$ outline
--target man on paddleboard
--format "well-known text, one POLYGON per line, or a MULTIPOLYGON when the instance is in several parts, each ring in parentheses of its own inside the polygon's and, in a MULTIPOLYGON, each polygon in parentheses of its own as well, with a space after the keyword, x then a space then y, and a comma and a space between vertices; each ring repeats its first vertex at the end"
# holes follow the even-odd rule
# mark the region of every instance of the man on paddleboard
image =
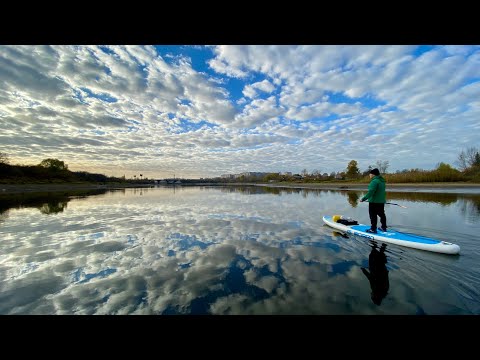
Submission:
POLYGON ((380 175, 378 168, 373 168, 375 169, 371 170, 369 175, 371 180, 368 187, 368 192, 362 197, 361 202, 367 201, 368 199, 369 205, 369 215, 371 223, 371 228, 365 231, 371 233, 377 233, 377 216, 380 216, 381 226, 380 230, 386 232, 387 228, 386 216, 384 210, 385 205, 386 201, 386 182, 384 178, 380 175))

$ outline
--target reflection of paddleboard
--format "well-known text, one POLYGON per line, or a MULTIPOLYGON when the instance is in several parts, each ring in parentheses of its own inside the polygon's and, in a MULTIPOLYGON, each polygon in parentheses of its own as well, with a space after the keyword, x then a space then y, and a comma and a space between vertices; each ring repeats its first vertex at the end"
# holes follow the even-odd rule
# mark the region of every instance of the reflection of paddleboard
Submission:
POLYGON ((377 234, 367 233, 366 230, 370 228, 370 226, 361 224, 355 225, 346 225, 336 222, 334 222, 332 216, 323 216, 323 221, 328 225, 332 227, 343 231, 349 234, 353 234, 373 240, 381 241, 398 245, 408 247, 429 251, 448 254, 458 254, 460 251, 460 247, 455 244, 426 237, 410 234, 403 233, 393 230, 387 229, 387 232, 382 232, 381 230, 377 230, 377 234))

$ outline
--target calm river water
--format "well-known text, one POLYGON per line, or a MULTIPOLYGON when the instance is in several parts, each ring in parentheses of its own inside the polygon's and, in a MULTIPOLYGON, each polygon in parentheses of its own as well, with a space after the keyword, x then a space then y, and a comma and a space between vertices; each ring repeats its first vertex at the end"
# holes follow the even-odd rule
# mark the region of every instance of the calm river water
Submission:
POLYGON ((480 314, 480 194, 387 192, 388 201, 404 205, 407 209, 392 205, 385 205, 390 228, 456 243, 461 247, 461 255, 445 255, 391 245, 375 244, 361 237, 345 237, 323 224, 322 215, 344 214, 369 225, 368 203, 358 203, 364 191, 307 190, 251 187, 160 187, 156 188, 66 193, 1 195, 0 200, 0 314, 401 314, 480 314))

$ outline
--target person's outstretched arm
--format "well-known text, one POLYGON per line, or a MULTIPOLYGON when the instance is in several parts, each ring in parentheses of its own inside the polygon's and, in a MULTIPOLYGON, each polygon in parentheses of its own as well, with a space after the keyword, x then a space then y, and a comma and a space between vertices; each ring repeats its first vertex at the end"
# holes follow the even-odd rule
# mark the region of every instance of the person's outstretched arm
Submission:
POLYGON ((368 192, 363 196, 361 200, 362 202, 372 198, 377 189, 378 183, 378 181, 371 181, 368 187, 368 192))

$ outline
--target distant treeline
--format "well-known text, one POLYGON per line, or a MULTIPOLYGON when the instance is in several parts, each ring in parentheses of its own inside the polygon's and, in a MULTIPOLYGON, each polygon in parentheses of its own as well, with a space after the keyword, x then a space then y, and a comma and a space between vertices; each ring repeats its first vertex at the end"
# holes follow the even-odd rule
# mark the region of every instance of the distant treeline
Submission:
MULTIPOLYGON (((41 165, 12 165, 5 163, 0 163, 0 183, 13 183, 17 184, 26 183, 55 183, 78 182, 110 183, 113 182, 131 182, 134 180, 127 180, 123 177, 116 177, 82 171, 69 171, 66 165, 62 165, 54 162, 41 165)), ((143 181, 135 180, 139 183, 143 181)))
MULTIPOLYGON (((434 170, 413 169, 398 171, 394 173, 388 173, 389 162, 380 160, 363 171, 359 170, 357 161, 353 160, 349 162, 345 171, 340 172, 322 173, 317 169, 309 173, 305 168, 300 174, 284 173, 267 173, 261 176, 235 176, 200 179, 180 179, 182 184, 208 183, 212 184, 225 183, 268 183, 272 182, 289 183, 307 183, 341 181, 368 183, 370 170, 376 167, 389 183, 455 182, 480 182, 480 151, 474 146, 458 154, 459 170, 441 161, 434 170)), ((38 165, 10 165, 6 153, 0 153, 0 183, 54 183, 77 182, 112 183, 152 183, 140 173, 139 180, 135 174, 133 179, 126 179, 125 176, 117 177, 83 171, 72 172, 64 162, 57 159, 49 158, 44 160, 38 165)))
POLYGON ((269 173, 264 176, 259 177, 251 176, 243 176, 221 179, 225 182, 259 182, 308 183, 340 181, 344 181, 364 183, 370 181, 369 174, 373 168, 378 168, 383 177, 390 183, 413 183, 436 182, 480 182, 480 153, 475 146, 459 153, 458 161, 460 170, 457 169, 446 163, 440 162, 434 170, 410 169, 406 169, 389 174, 387 170, 389 165, 389 161, 377 161, 375 165, 371 165, 363 171, 359 170, 357 161, 353 160, 349 162, 345 171, 328 173, 322 173, 318 170, 315 170, 310 173, 305 169, 299 174, 293 174, 269 173))
MULTIPOLYGON (((440 163, 436 169, 432 170, 413 169, 400 171, 395 173, 383 173, 382 176, 390 183, 414 183, 437 182, 480 182, 480 166, 471 167, 462 171, 453 168, 447 164, 440 163)), ((370 181, 369 172, 359 173, 354 175, 350 175, 344 172, 341 172, 329 175, 310 174, 305 171, 302 175, 296 174, 292 176, 275 173, 271 173, 262 177, 248 177, 242 176, 235 179, 222 179, 221 182, 256 183, 295 183, 344 182, 342 181, 350 182, 367 183, 370 181)))
MULTIPOLYGON (((123 177, 117 177, 83 171, 71 171, 66 168, 48 167, 37 165, 11 165, 0 162, 0 183, 56 183, 79 182, 106 183, 147 183, 152 181, 147 179, 127 179, 123 177)), ((480 182, 480 166, 472 167, 462 171, 453 168, 447 164, 441 163, 435 170, 412 169, 399 172, 382 174, 389 183, 411 183, 434 182, 480 182)), ((343 173, 328 175, 311 174, 305 172, 300 175, 296 174, 292 176, 275 173, 270 173, 262 177, 252 177, 244 176, 233 179, 214 178, 210 179, 203 179, 202 182, 209 183, 270 183, 274 182, 299 183, 335 182, 342 181, 366 183, 370 180, 368 174, 360 174, 351 177, 343 173)), ((182 184, 197 183, 199 179, 182 179, 182 184)))
POLYGON ((417 169, 405 170, 401 172, 383 175, 388 183, 411 183, 434 182, 480 182, 480 166, 476 168, 472 168, 464 171, 463 172, 453 168, 446 164, 441 163, 437 169, 428 171, 426 170, 417 169))

